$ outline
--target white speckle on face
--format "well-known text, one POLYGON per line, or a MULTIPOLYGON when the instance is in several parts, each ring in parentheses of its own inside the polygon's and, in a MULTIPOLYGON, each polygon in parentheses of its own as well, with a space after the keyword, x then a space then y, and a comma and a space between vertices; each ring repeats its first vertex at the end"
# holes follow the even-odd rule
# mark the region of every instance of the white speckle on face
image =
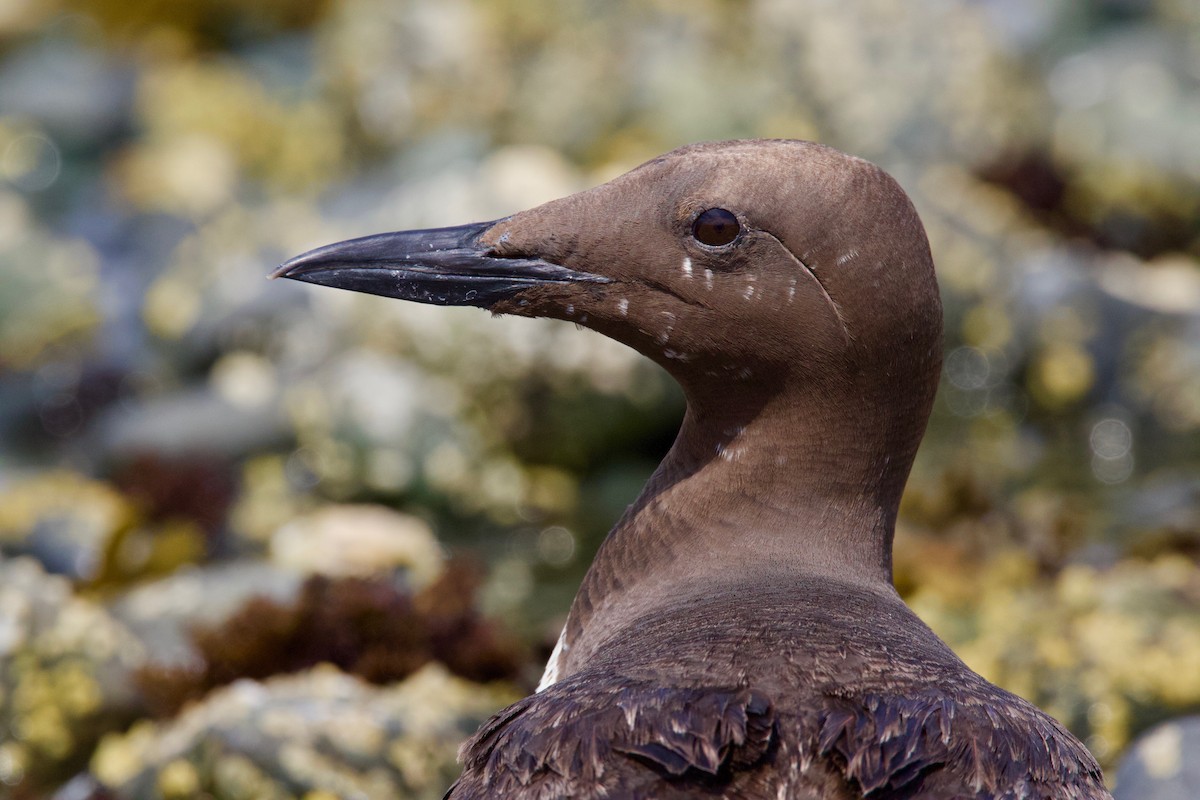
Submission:
POLYGON ((665 329, 656 335, 657 342, 661 345, 665 345, 669 340, 677 317, 671 312, 662 312, 661 316, 665 319, 665 329))
POLYGON ((557 682, 560 670, 560 662, 571 647, 565 642, 566 630, 565 625, 549 659, 536 691, 540 692, 557 682))
POLYGON ((709 269, 705 269, 705 278, 706 288, 711 291, 713 288, 713 272, 709 269))
POLYGON ((788 303, 792 303, 796 292, 796 279, 794 278, 790 280, 787 298, 788 303))
POLYGON ((723 443, 716 446, 716 451, 720 458, 728 462, 732 462, 737 460, 742 456, 744 452, 743 448, 729 447, 723 443))
POLYGON ((736 447, 732 445, 742 434, 745 430, 745 426, 733 426, 735 427, 726 428, 722 431, 725 436, 730 438, 726 441, 716 445, 716 453, 723 459, 731 462, 736 460, 742 456, 745 451, 745 447, 736 447))
POLYGON ((684 257, 682 264, 682 270, 684 277, 690 279, 692 276, 692 263, 690 257, 684 257))
POLYGON ((628 312, 629 302, 627 298, 621 298, 618 302, 617 307, 619 312, 622 316, 626 316, 628 312))
POLYGON ((851 249, 836 259, 836 265, 841 266, 858 257, 859 254, 857 250, 851 249))
POLYGON ((775 457, 775 464, 778 466, 782 466, 786 464, 788 460, 787 456, 780 454, 775 457))
POLYGON ((690 356, 686 353, 677 351, 670 349, 664 349, 663 354, 666 358, 682 362, 686 362, 690 360, 690 356))
POLYGON ((588 315, 586 314, 582 314, 579 319, 579 323, 582 324, 586 323, 588 320, 588 315))
POLYGON ((574 314, 574 308, 573 304, 568 304, 566 308, 566 314, 569 316, 574 314))
POLYGON ((743 297, 747 300, 751 299, 754 293, 754 286, 749 284, 745 288, 743 292, 743 297))

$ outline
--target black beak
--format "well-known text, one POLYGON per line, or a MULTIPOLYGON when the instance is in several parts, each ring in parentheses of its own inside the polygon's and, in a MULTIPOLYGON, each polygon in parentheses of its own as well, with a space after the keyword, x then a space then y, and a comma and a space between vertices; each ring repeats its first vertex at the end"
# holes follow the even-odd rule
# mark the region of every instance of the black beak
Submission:
POLYGON ((318 248, 285 262, 271 274, 271 278, 283 277, 320 285, 419 302, 443 305, 468 305, 486 308, 523 290, 542 285, 585 282, 608 283, 604 277, 572 270, 538 258, 495 256, 490 247, 478 243, 480 235, 498 223, 492 221, 454 227, 386 233, 346 241, 318 248))

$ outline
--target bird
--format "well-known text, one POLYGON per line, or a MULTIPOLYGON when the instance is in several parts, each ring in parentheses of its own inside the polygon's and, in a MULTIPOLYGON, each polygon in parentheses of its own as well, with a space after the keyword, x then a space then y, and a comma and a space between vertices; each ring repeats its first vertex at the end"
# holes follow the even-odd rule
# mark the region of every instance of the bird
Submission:
POLYGON ((687 406, 677 437, 660 465, 605 539, 586 573, 537 691, 490 718, 459 750, 463 771, 446 798, 779 798, 816 799, 984 798, 1082 800, 1109 798, 1100 769, 1086 747, 1052 717, 973 672, 903 602, 892 583, 892 546, 900 499, 934 401, 942 359, 942 309, 927 235, 912 202, 894 178, 867 161, 814 142, 758 139, 700 143, 675 149, 599 186, 491 222, 377 234, 321 247, 281 264, 272 276, 424 303, 475 306, 500 314, 567 320, 616 340, 659 363, 682 387, 687 406))

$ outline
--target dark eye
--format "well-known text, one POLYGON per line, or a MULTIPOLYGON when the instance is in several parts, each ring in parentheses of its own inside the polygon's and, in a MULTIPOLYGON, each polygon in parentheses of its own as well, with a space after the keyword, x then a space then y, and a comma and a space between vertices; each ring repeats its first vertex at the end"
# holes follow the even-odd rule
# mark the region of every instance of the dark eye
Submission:
POLYGON ((740 232, 740 225, 735 215, 730 211, 720 208, 711 208, 702 212, 694 221, 692 227, 692 234, 696 240, 704 244, 712 246, 722 246, 730 243, 735 240, 740 232))

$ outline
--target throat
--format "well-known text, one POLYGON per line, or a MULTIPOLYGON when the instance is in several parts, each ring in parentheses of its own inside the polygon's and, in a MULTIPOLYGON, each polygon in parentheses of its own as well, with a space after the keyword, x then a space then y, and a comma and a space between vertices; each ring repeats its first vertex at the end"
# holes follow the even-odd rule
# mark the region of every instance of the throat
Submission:
POLYGON ((558 679, 580 667, 612 636, 641 617, 721 584, 744 585, 746 596, 752 596, 756 585, 777 587, 817 576, 891 592, 891 546, 898 501, 909 464, 896 465, 869 429, 856 436, 810 425, 806 420, 772 415, 767 407, 751 418, 714 418, 689 410, 676 442, 635 503, 627 511, 600 548, 576 598, 550 668, 558 679))

